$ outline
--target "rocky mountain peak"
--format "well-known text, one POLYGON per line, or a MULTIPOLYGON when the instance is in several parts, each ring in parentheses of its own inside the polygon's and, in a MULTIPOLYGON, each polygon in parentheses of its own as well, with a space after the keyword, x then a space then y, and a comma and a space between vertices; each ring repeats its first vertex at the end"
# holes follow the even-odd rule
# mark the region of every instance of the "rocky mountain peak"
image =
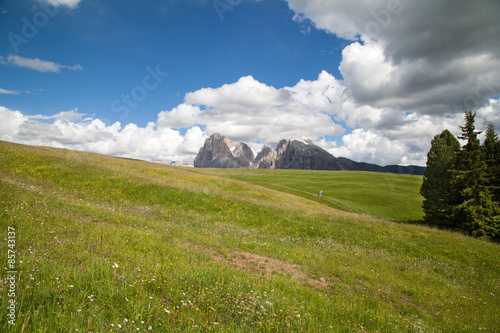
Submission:
POLYGON ((253 152, 247 144, 233 141, 226 137, 218 133, 215 133, 205 140, 205 144, 200 150, 194 161, 194 167, 213 168, 245 168, 250 167, 254 159, 254 155, 253 152))
POLYGON ((283 169, 328 170, 349 170, 417 174, 423 174, 424 168, 416 166, 404 167, 395 165, 383 167, 373 164, 355 162, 346 158, 338 158, 316 145, 310 141, 297 136, 293 136, 288 140, 282 140, 278 143, 277 147, 274 151, 268 146, 264 146, 255 158, 253 152, 248 145, 242 142, 236 142, 218 133, 217 133, 206 139, 204 145, 200 150, 194 162, 194 167, 211 168, 238 168, 283 169))

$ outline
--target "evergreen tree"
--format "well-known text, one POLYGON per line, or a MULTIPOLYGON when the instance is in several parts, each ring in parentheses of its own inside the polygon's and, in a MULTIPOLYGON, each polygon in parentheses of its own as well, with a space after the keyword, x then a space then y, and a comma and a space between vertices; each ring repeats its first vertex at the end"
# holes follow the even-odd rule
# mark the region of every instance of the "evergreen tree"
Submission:
POLYGON ((456 177, 455 184, 459 192, 460 198, 460 203, 456 206, 454 215, 461 229, 468 234, 477 237, 495 237, 497 233, 497 229, 492 226, 493 219, 496 214, 496 208, 492 200, 492 195, 489 188, 489 180, 486 161, 484 160, 479 140, 477 136, 482 132, 475 131, 475 118, 476 114, 468 110, 465 114, 466 125, 461 128, 463 133, 459 138, 467 142, 457 154, 456 165, 456 177))
POLYGON ((458 194, 454 187, 453 179, 454 175, 452 171, 454 167, 456 155, 460 148, 460 143, 448 130, 444 130, 441 134, 435 136, 431 143, 431 148, 427 155, 427 163, 422 186, 420 192, 424 196, 423 209, 425 214, 424 219, 427 224, 445 228, 456 229, 453 207, 458 204, 458 194))
POLYGON ((487 172, 489 176, 490 180, 490 189, 493 195, 493 201, 498 205, 500 202, 500 142, 497 134, 494 127, 493 123, 489 122, 486 133, 486 137, 482 147, 484 156, 487 166, 487 172))

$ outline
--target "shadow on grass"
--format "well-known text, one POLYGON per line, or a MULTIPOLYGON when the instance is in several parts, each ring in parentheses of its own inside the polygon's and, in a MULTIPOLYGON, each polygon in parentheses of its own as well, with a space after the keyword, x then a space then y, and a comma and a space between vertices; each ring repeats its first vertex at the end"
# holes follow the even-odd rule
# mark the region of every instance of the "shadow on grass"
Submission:
POLYGON ((426 223, 423 219, 418 219, 420 220, 414 220, 400 221, 396 221, 396 222, 404 224, 418 225, 423 226, 431 227, 435 227, 436 226, 432 226, 426 223))

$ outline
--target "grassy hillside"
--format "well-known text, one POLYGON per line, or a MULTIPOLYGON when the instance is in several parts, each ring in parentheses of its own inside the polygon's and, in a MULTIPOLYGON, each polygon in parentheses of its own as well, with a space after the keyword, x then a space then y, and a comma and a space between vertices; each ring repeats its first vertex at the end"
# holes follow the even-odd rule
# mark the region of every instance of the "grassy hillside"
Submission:
POLYGON ((9 263, 6 256, 2 256, 4 270, 0 290, 0 332, 382 332, 499 332, 500 249, 498 245, 424 227, 394 223, 377 218, 340 211, 318 202, 244 182, 162 165, 51 148, 31 147, 0 142, 0 214, 2 239, 0 251, 7 254, 14 238, 15 261, 9 263), (16 300, 16 318, 12 326, 6 314, 10 300, 16 300), (16 271, 17 279, 14 285, 7 281, 7 270, 16 271))
POLYGON ((213 169, 196 169, 197 172, 241 180, 254 184, 260 185, 283 192, 289 193, 322 203, 336 209, 381 217, 392 220, 405 221, 417 221, 423 218, 422 204, 423 198, 419 192, 422 181, 421 176, 366 172, 346 171, 337 172, 333 171, 283 170, 213 169), (318 198, 318 190, 324 190, 324 197, 318 198))

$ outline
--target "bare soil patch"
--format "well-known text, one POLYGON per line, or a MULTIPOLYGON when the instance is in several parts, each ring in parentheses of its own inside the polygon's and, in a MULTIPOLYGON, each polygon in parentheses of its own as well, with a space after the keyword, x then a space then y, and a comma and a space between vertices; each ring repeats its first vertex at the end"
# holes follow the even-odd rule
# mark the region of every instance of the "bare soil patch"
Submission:
POLYGON ((185 243, 181 246, 189 250, 206 253, 211 256, 214 261, 227 263, 236 266, 240 268, 249 270, 256 273, 269 276, 278 275, 288 275, 294 280, 300 283, 312 285, 313 287, 320 288, 324 288, 332 284, 324 277, 317 279, 310 277, 307 273, 302 270, 300 265, 262 255, 247 252, 233 251, 225 251, 222 253, 211 248, 207 248, 198 244, 185 243))

